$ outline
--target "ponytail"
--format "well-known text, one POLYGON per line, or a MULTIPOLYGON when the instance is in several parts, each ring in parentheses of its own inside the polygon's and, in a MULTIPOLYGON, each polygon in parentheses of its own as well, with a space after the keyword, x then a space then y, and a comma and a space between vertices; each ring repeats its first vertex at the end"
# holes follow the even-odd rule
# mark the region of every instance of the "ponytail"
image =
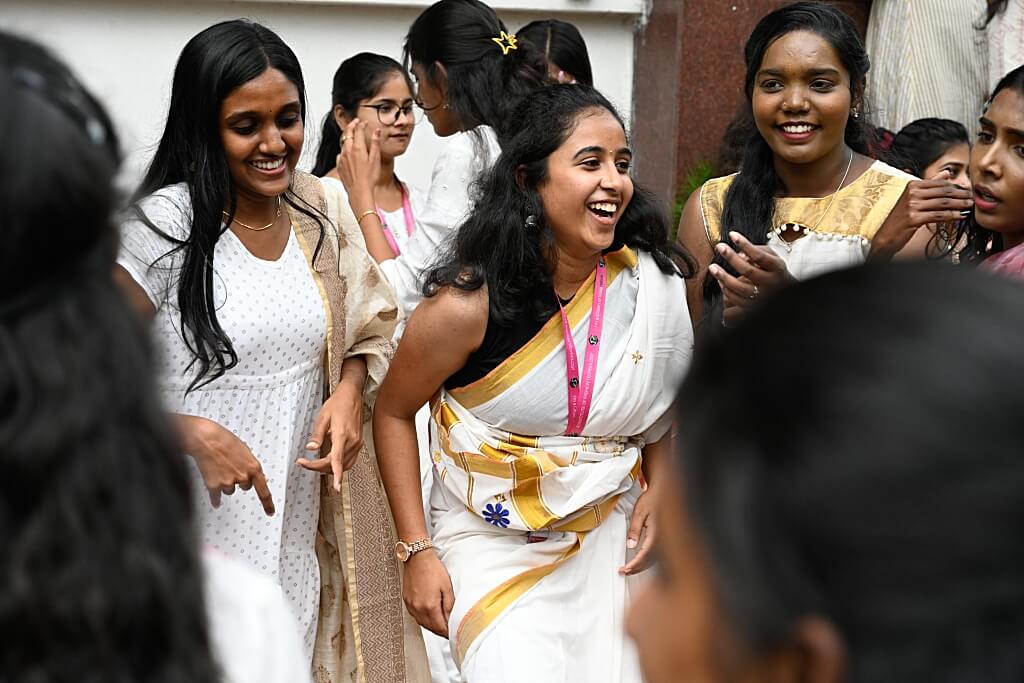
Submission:
POLYGON ((333 110, 324 117, 321 133, 320 144, 316 154, 312 174, 319 177, 323 177, 335 167, 337 158, 341 151, 340 144, 341 131, 334 116, 333 110))

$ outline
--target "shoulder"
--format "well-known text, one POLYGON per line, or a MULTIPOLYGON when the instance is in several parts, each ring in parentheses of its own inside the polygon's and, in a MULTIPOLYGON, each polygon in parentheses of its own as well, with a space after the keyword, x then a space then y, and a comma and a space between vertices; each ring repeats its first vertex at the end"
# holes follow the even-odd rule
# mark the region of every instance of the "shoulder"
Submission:
POLYGON ((874 160, 870 166, 851 186, 856 185, 861 193, 868 195, 880 193, 884 194, 891 193, 901 194, 909 183, 919 179, 915 176, 892 166, 880 160, 874 160))
POLYGON ((699 214, 704 231, 709 243, 715 244, 720 240, 721 230, 721 219, 724 208, 725 199, 729 189, 739 174, 735 173, 730 175, 710 179, 703 184, 696 193, 697 198, 691 211, 696 212, 699 208, 699 214))
POLYGON ((868 205, 886 214, 893 208, 906 189, 907 185, 912 182, 918 180, 915 176, 893 167, 881 161, 875 160, 868 169, 853 183, 845 189, 853 189, 853 194, 861 198, 868 205))
POLYGON ((134 228, 144 227, 151 232, 138 215, 139 212, 158 229, 174 239, 184 239, 190 234, 193 211, 190 192, 187 185, 183 182, 161 188, 149 195, 138 200, 135 204, 136 211, 128 210, 121 224, 123 231, 130 231, 134 228))
POLYGON ((458 132, 448 137, 434 167, 465 167, 478 171, 491 166, 500 154, 500 149, 495 132, 488 126, 481 125, 471 130, 458 132))
POLYGON ((403 340, 410 338, 417 338, 432 346, 436 346, 439 340, 444 340, 443 346, 466 347, 466 351, 478 348, 485 332, 489 316, 489 301, 486 286, 470 291, 450 286, 442 286, 433 295, 424 298, 411 315, 403 340))
POLYGON ((876 178, 879 182, 905 184, 914 180, 919 180, 916 176, 894 167, 881 160, 874 160, 866 173, 870 177, 876 178))

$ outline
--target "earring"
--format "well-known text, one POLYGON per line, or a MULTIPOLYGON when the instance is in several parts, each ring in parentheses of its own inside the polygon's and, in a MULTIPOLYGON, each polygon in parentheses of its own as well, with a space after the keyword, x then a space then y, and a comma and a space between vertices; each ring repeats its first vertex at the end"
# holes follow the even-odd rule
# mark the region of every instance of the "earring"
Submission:
POLYGON ((851 114, 854 119, 858 119, 860 115, 859 111, 858 111, 857 107, 853 107, 852 109, 851 107, 851 114))
POLYGON ((525 229, 537 229, 537 221, 536 216, 531 214, 526 217, 524 225, 525 229))

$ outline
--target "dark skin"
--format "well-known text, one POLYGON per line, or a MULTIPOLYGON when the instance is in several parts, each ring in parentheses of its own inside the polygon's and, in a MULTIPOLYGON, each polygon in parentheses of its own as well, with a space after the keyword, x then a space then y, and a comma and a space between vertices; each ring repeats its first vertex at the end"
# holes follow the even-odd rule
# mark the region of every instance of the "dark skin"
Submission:
MULTIPOLYGON (((845 142, 846 127, 852 113, 858 106, 864 83, 853 83, 834 47, 823 37, 807 31, 795 31, 781 36, 766 50, 751 93, 752 110, 759 133, 772 150, 774 170, 787 189, 786 197, 827 197, 851 183, 871 167, 874 161, 853 151, 845 142)), ((783 260, 765 245, 755 245, 734 233, 731 244, 709 245, 697 192, 693 194, 684 208, 678 232, 679 243, 693 255, 697 263, 697 275, 687 282, 687 303, 695 327, 704 319, 702 287, 708 273, 722 288, 724 308, 722 323, 727 325, 740 318, 762 293, 794 281, 783 260), (714 265, 715 248, 737 273, 736 277, 714 265)), ((917 231, 931 223, 956 220, 972 204, 970 192, 944 178, 911 182, 873 240, 869 259, 888 260, 905 248, 917 231)), ((783 239, 798 239, 802 233, 790 232, 783 239)))

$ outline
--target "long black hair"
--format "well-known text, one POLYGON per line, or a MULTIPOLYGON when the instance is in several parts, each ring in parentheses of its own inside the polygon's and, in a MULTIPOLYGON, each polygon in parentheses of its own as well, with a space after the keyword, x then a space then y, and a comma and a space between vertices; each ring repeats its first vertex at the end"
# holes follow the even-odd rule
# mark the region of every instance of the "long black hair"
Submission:
POLYGON ((952 148, 960 144, 969 145, 970 141, 966 128, 957 121, 938 118, 923 118, 912 122, 903 127, 895 136, 887 155, 886 161, 891 165, 908 171, 922 179, 927 168, 952 148))
MULTIPOLYGON (((302 122, 306 116, 306 93, 300 65, 292 50, 271 30, 254 22, 239 19, 218 23, 200 32, 186 43, 176 64, 166 125, 152 162, 134 196, 136 213, 148 226, 175 246, 168 255, 182 252, 177 298, 182 336, 192 354, 196 370, 188 390, 213 382, 239 361, 232 342, 218 321, 214 296, 214 253, 216 243, 234 217, 237 197, 224 153, 219 130, 220 106, 228 94, 272 68, 281 72, 298 89, 302 122), (165 186, 185 182, 191 198, 191 227, 185 240, 175 239, 150 221, 137 201, 165 186), (221 220, 225 205, 229 216, 221 220)), ((324 218, 309 203, 289 190, 283 199, 290 205, 320 221, 322 241, 324 218)))
POLYGON ((540 56, 528 42, 518 42, 517 49, 509 50, 507 56, 493 40, 508 30, 491 7, 478 0, 440 0, 423 11, 411 26, 405 40, 404 59, 407 66, 416 63, 422 65, 427 78, 435 84, 438 74, 436 63, 442 64, 447 72, 447 105, 455 114, 466 131, 483 124, 494 128, 500 140, 510 119, 510 113, 521 97, 542 86, 547 80, 546 66, 540 56))
MULTIPOLYGON (((943 255, 965 243, 958 253, 960 264, 976 264, 1003 249, 1003 239, 1001 233, 986 229, 978 223, 974 208, 965 219, 957 222, 949 229, 941 225, 933 240, 944 246, 943 255)), ((998 94, 1004 90, 1012 90, 1024 96, 1024 66, 1020 66, 1007 74, 999 81, 988 100, 986 110, 998 94)))
MULTIPOLYGON (((870 65, 869 59, 855 24, 841 9, 823 3, 803 1, 782 7, 768 14, 756 25, 747 42, 744 51, 746 70, 744 89, 751 119, 754 86, 765 54, 771 45, 783 35, 797 31, 806 31, 819 35, 833 47, 849 75, 853 101, 860 99, 870 65)), ((750 132, 741 163, 741 171, 734 179, 725 197, 722 218, 722 241, 730 242, 728 235, 730 231, 738 232, 754 244, 766 244, 767 234, 776 227, 774 223, 776 197, 787 190, 775 169, 772 150, 755 126, 750 132)), ((849 116, 845 132, 845 143, 857 152, 867 155, 867 139, 870 129, 861 118, 849 116)), ((712 319, 720 319, 721 291, 716 280, 708 274, 704 283, 705 315, 712 319)), ((713 262, 735 275, 734 269, 717 252, 713 262)))
POLYGON ((64 65, 39 46, 0 31, 0 91, 6 95, 0 118, 8 147, 0 162, 0 371, 0 617, 0 680, 52 682, 91 681, 167 683, 220 681, 208 634, 198 540, 186 463, 175 446, 151 379, 155 371, 145 329, 111 279, 118 237, 110 215, 118 201, 113 186, 119 163, 118 141, 106 112, 64 65))
POLYGON ((343 61, 334 74, 332 89, 332 109, 323 119, 321 138, 312 173, 317 176, 324 176, 335 167, 340 148, 340 138, 341 132, 333 113, 333 106, 341 106, 349 118, 356 118, 358 114, 358 103, 376 96, 381 87, 394 75, 400 75, 405 79, 411 94, 414 88, 408 73, 402 65, 390 57, 367 52, 362 52, 343 61))
POLYGON ((853 682, 1014 683, 1024 680, 1024 522, 1024 422, 1019 414, 1024 401, 1024 286, 949 264, 919 263, 869 266, 835 272, 780 292, 698 354, 678 397, 680 486, 699 539, 708 552, 713 588, 741 645, 754 657, 790 641, 801 617, 816 616, 832 622, 844 641, 848 669, 842 679, 853 682))
MULTIPOLYGON (((429 297, 445 286, 472 291, 487 285, 490 316, 501 325, 524 314, 543 321, 555 312, 552 278, 554 235, 549 228, 538 189, 548 178, 548 159, 572 133, 581 117, 595 111, 607 111, 623 124, 614 106, 598 91, 588 86, 567 84, 545 87, 523 101, 512 114, 509 135, 497 163, 481 180, 472 214, 460 227, 439 262, 427 274, 422 291, 429 297), (527 217, 533 216, 533 225, 527 226, 527 217)), ((693 261, 670 240, 668 214, 650 192, 634 184, 634 194, 616 226, 614 242, 609 251, 625 246, 649 252, 664 272, 688 276, 693 272, 693 261)))
POLYGON ((531 43, 543 56, 545 61, 574 76, 578 82, 587 85, 593 85, 593 74, 586 43, 576 26, 568 22, 555 19, 532 21, 517 31, 517 37, 531 43))

